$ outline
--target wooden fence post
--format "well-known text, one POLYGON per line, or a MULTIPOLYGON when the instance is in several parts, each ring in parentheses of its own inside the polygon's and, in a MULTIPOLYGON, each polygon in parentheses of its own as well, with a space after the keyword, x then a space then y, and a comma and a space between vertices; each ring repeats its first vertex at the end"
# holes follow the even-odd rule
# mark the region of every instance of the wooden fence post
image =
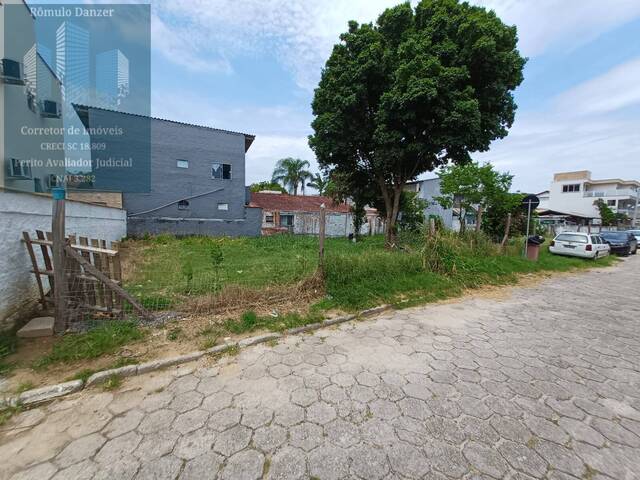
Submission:
POLYGON ((324 252, 325 232, 326 214, 325 207, 324 203, 320 205, 319 222, 319 269, 322 275, 324 275, 324 252))
POLYGON ((506 223, 505 229, 505 233, 501 243, 501 249, 504 249, 509 237, 511 222, 511 213, 508 213, 506 223))
POLYGON ((54 329, 54 333, 63 333, 66 328, 67 313, 66 308, 66 302, 67 286, 65 278, 65 228, 65 192, 64 188, 54 188, 52 191, 53 198, 52 213, 52 242, 54 286, 55 284, 54 295, 55 306, 54 329))
POLYGON ((436 230, 435 219, 432 217, 430 217, 429 220, 429 234, 431 237, 435 236, 436 230))

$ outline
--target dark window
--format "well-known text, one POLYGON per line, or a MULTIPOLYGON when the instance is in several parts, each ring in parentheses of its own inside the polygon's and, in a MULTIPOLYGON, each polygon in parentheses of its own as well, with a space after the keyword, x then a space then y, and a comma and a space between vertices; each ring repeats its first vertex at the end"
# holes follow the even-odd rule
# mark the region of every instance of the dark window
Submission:
POLYGON ((231 179, 231 164, 213 163, 212 166, 212 178, 217 179, 231 179))
POLYGON ((567 185, 563 185, 563 193, 567 193, 578 192, 580 191, 580 184, 569 184, 567 185))
POLYGON ((272 215, 266 215, 265 218, 265 223, 273 223, 274 221, 274 216, 272 215))
POLYGON ((178 209, 181 210, 185 210, 189 209, 190 204, 189 203, 187 200, 182 200, 178 202, 178 209))
POLYGON ((2 59, 2 72, 5 77, 9 77, 15 79, 21 79, 21 74, 20 70, 21 70, 19 62, 9 59, 2 59))
POLYGON ((26 179, 31 177, 31 169, 30 164, 26 161, 22 161, 18 159, 12 158, 10 165, 10 177, 21 178, 26 179))
POLYGON ((616 206, 616 200, 607 200, 607 205, 610 206, 616 206))
POLYGON ((294 222, 294 215, 290 214, 283 214, 285 215, 280 215, 280 226, 285 227, 289 227, 293 226, 294 222))
POLYGON ((557 236, 555 240, 557 241, 561 241, 581 243, 588 243, 588 238, 586 235, 572 234, 568 233, 566 234, 561 234, 557 236))

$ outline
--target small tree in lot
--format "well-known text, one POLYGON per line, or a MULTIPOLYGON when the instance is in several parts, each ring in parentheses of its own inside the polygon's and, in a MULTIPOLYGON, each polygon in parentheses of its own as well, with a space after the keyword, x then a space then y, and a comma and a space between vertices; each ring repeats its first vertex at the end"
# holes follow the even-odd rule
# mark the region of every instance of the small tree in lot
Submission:
POLYGON ((523 81, 522 71, 525 61, 517 50, 516 28, 504 25, 493 12, 455 0, 421 0, 414 10, 408 2, 386 10, 380 16, 375 25, 350 22, 348 31, 342 34, 325 66, 312 103, 314 117, 310 144, 322 168, 355 178, 349 183, 373 187, 373 193, 385 204, 387 246, 395 243, 396 226, 404 184, 419 175, 449 163, 464 164, 470 161, 469 152, 488 150, 491 140, 505 137, 514 120, 516 106, 511 92, 523 81))
POLYGON ((603 226, 612 226, 617 225, 618 219, 617 215, 613 211, 602 199, 597 199, 594 203, 598 209, 600 214, 601 222, 603 226))
MULTIPOLYGON (((513 176, 507 173, 501 173, 494 170, 492 165, 488 163, 483 165, 474 162, 461 165, 451 165, 442 169, 439 175, 441 180, 440 187, 442 194, 437 200, 443 208, 459 207, 460 211, 461 234, 465 228, 465 216, 471 210, 477 207, 481 211, 486 211, 503 203, 507 202, 506 208, 512 209, 515 199, 511 198, 508 193, 512 183, 513 176)), ((478 218, 479 225, 482 225, 482 218, 478 218)))

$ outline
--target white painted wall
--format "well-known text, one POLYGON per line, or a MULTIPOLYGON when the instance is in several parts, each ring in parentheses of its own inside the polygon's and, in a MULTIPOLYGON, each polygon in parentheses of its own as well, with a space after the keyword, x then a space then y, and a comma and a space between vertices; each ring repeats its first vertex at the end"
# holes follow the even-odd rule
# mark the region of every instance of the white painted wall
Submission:
MULTIPOLYGON (((28 315, 38 299, 38 292, 35 277, 30 271, 32 267, 25 244, 21 241, 23 231, 28 231, 33 238, 36 230, 51 231, 51 221, 52 199, 47 196, 4 190, 0 190, 0 329, 9 327, 24 315, 28 315)), ((66 234, 116 241, 126 236, 126 210, 88 204, 80 202, 66 201, 66 234)))

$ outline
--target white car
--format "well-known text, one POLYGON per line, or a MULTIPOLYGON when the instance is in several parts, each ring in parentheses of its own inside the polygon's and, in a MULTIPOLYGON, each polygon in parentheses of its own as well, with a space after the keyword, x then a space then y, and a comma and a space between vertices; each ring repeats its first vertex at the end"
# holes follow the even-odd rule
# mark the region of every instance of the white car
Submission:
POLYGON ((579 232, 565 232, 557 235, 550 244, 549 251, 554 254, 594 259, 600 258, 609 255, 610 251, 610 246, 598 235, 579 232))

